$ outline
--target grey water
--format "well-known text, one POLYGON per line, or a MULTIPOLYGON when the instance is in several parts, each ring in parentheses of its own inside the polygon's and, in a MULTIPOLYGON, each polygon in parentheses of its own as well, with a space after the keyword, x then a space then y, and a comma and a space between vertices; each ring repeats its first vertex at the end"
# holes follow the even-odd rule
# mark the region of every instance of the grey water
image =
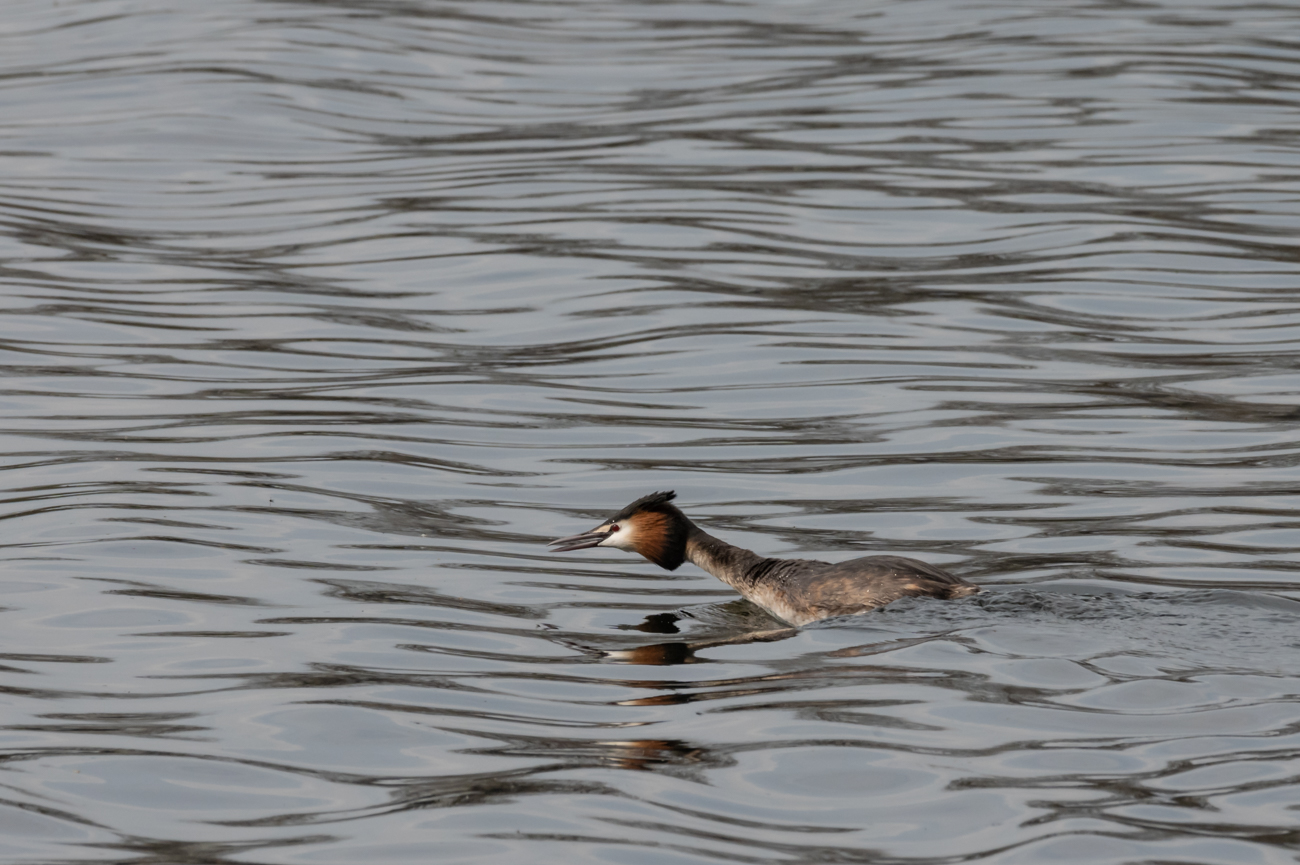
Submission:
POLYGON ((0 28, 0 559, 0 861, 19 863, 1042 863, 1284 863, 1300 854, 1300 13, 1286 3, 975 0, 227 0, 11 0, 0 28), (942 564, 986 590, 964 601, 907 600, 872 614, 789 631, 692 565, 671 572, 617 551, 547 554, 545 541, 584 530, 638 496, 665 489, 708 531, 764 554, 838 561, 877 552, 942 564))

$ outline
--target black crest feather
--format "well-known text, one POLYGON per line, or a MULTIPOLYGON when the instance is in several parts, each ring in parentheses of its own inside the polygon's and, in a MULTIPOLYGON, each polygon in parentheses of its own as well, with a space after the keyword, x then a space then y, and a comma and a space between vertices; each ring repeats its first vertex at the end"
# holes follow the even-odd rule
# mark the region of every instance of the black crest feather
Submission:
POLYGON ((636 500, 610 518, 609 522, 616 522, 630 518, 633 514, 643 511, 678 511, 675 506, 668 505, 669 502, 676 498, 675 491, 664 491, 652 493, 636 500))

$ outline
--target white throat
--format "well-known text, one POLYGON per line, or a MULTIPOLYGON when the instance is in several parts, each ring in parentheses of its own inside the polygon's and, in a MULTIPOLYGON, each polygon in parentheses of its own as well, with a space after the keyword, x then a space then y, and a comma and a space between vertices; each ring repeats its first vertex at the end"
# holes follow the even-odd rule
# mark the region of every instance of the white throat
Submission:
MULTIPOLYGON (((619 524, 619 530, 610 532, 600 542, 597 546, 604 547, 610 547, 626 551, 634 551, 636 547, 635 540, 636 533, 632 523, 619 524)), ((606 526, 600 526, 596 531, 604 530, 606 526)))

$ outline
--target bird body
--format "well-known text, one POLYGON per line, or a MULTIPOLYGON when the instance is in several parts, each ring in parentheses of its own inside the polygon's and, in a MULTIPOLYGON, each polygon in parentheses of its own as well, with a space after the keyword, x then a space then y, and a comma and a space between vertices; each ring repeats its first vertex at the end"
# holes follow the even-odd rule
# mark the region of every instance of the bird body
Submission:
POLYGON ((768 558, 722 541, 694 525, 671 501, 676 495, 671 491, 652 494, 637 500, 591 531, 551 542, 555 553, 600 546, 635 552, 671 571, 687 560, 736 589, 740 594, 776 617, 797 626, 827 618, 868 612, 905 596, 956 598, 978 593, 979 588, 939 568, 913 559, 895 556, 869 556, 835 564, 813 560, 768 558))

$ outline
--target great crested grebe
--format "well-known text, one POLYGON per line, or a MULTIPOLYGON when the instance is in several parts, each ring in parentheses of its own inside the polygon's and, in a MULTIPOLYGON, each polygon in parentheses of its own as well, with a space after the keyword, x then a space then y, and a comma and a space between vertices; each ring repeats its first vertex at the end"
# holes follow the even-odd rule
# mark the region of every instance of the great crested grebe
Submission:
POLYGON ((656 492, 638 499, 590 531, 550 542, 553 552, 564 552, 600 546, 635 552, 666 569, 675 571, 686 559, 736 589, 744 597, 783 621, 799 626, 830 617, 864 613, 906 596, 924 596, 951 599, 978 593, 979 587, 922 561, 896 556, 870 556, 835 564, 812 560, 766 558, 715 538, 694 525, 672 502, 675 491, 656 492))

